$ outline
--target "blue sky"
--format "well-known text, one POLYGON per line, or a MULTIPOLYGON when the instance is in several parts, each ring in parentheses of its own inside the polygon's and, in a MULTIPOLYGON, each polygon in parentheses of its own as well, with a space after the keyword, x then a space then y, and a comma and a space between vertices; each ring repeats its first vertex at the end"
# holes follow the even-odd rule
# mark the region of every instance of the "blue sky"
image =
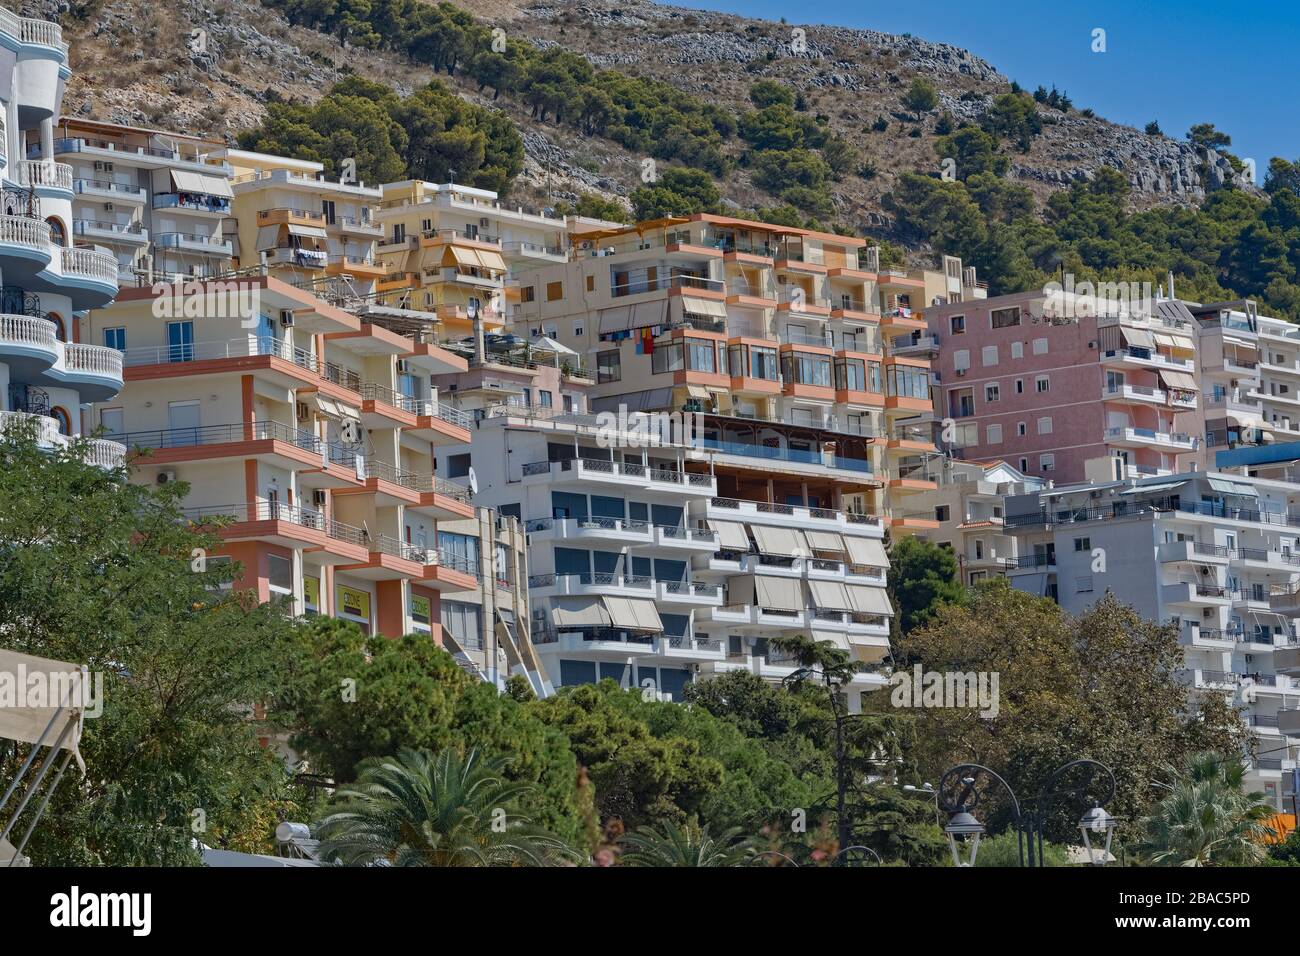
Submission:
POLYGON ((794 23, 820 23, 906 33, 967 48, 1031 91, 1039 84, 1066 90, 1077 108, 1092 107, 1101 117, 1141 128, 1154 118, 1166 134, 1182 138, 1193 123, 1210 121, 1233 138, 1231 153, 1255 159, 1261 181, 1270 157, 1300 158, 1300 124, 1296 101, 1300 88, 1300 3, 1257 2, 1248 6, 1204 0, 1095 0, 1087 3, 1064 0, 894 0, 885 3, 826 0, 817 7, 773 0, 685 0, 687 5, 794 23), (1094 28, 1105 29, 1106 53, 1091 51, 1094 28))

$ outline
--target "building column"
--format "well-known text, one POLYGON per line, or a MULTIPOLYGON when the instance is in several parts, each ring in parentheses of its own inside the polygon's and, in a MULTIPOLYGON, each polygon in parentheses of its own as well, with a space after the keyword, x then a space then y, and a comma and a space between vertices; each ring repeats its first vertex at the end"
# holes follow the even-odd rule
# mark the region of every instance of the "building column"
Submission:
POLYGON ((40 128, 42 158, 48 162, 53 162, 54 158, 53 135, 53 116, 42 120, 40 128))

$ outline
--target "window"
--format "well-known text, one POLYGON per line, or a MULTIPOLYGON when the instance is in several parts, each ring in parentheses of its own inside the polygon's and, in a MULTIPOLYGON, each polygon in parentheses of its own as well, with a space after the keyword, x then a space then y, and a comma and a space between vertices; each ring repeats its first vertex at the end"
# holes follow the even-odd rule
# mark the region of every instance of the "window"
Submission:
POLYGON ((106 347, 115 349, 119 351, 124 351, 126 347, 126 329, 123 327, 115 327, 103 329, 103 343, 106 347))
POLYGON ((535 291, 533 286, 522 286, 520 289, 520 299, 521 303, 526 303, 535 301, 535 291))
POLYGON ((986 346, 982 349, 981 360, 983 366, 993 366, 998 364, 998 348, 995 344, 990 346, 986 346))
POLYGON ((1087 593, 1093 591, 1093 579, 1092 575, 1087 575, 1076 578, 1076 585, 1075 589, 1076 593, 1087 593))
POLYGON ((541 407, 548 408, 553 407, 553 397, 551 392, 546 390, 538 390, 539 403, 541 407))
POLYGON ((978 425, 971 423, 959 424, 955 426, 954 442, 956 447, 963 448, 979 445, 978 425))
POLYGON ((991 328, 997 329, 1016 326, 1020 325, 1020 311, 1019 307, 1012 307, 1010 308, 994 310, 991 313, 991 328))
POLYGON ((1022 474, 1027 474, 1029 469, 1029 460, 1025 457, 1021 457, 1019 460, 1019 469, 1022 474))
POLYGON ((689 370, 713 373, 717 371, 716 364, 716 346, 712 340, 685 339, 686 347, 687 366, 689 370))
POLYGON ((958 371, 963 371, 969 369, 970 365, 970 354, 969 350, 956 350, 953 354, 954 369, 958 371))
POLYGON ((52 417, 57 421, 59 433, 65 436, 70 436, 72 433, 72 421, 70 413, 61 406, 56 406, 50 410, 52 417))
POLYGON ((998 402, 1000 399, 1000 387, 999 383, 989 383, 985 385, 985 398, 986 402, 998 402))
POLYGON ((1048 353, 1048 339, 1044 337, 1033 339, 1033 354, 1038 355, 1043 355, 1048 353))
POLYGON ((1023 394, 1024 388, 1024 384, 1023 379, 1015 379, 1015 394, 1023 394))
POLYGON ((581 338, 585 332, 585 326, 582 320, 578 320, 573 322, 573 335, 577 338, 581 338))
POLYGON ((268 585, 271 591, 284 594, 292 594, 292 562, 290 558, 274 554, 267 554, 267 571, 268 585))
POLYGON ((119 408, 104 408, 100 410, 100 424, 109 436, 125 433, 123 409, 119 408))
POLYGON ((965 317, 961 315, 950 317, 950 334, 956 335, 959 334, 964 334, 966 330, 965 325, 965 317))
POLYGON ((1038 418, 1037 425, 1038 434, 1051 434, 1053 429, 1053 422, 1051 416, 1047 416, 1038 418))
POLYGON ((441 600, 440 605, 440 616, 442 626, 462 649, 482 649, 482 637, 479 625, 479 607, 469 603, 441 600))
POLYGON ((1002 426, 999 424, 991 424, 986 427, 986 438, 988 444, 1000 444, 1002 441, 1002 426))
POLYGON ((618 349, 597 353, 597 379, 598 383, 616 382, 621 380, 621 357, 618 349))
POLYGON ((983 560, 984 554, 983 539, 976 539, 974 543, 975 545, 975 556, 976 560, 983 560))
POLYGON ((1025 422, 1022 421, 1017 423, 1017 435, 1022 437, 1027 435, 1027 426, 1025 422))
POLYGON ((1075 552, 1091 552, 1091 548, 1090 537, 1077 537, 1073 539, 1074 549, 1075 552))
POLYGON ((1041 471, 1046 472, 1054 471, 1055 461, 1054 453, 1046 453, 1039 456, 1039 466, 1041 471))
POLYGON ((1011 342, 1010 349, 1012 359, 1019 359, 1023 358, 1023 343, 1019 341, 1011 342))
POLYGON ((193 361, 193 321, 186 320, 167 322, 166 325, 169 351, 168 362, 193 361))
POLYGON ((934 508, 935 514, 935 520, 941 522, 947 522, 950 518, 950 505, 939 505, 934 508))
POLYGON ((1048 376, 1038 376, 1036 379, 1036 391, 1039 393, 1045 393, 1049 391, 1050 387, 1050 381, 1048 376))
POLYGON ((587 292, 594 292, 594 275, 587 275, 585 278, 585 286, 587 292))
POLYGON ((458 454, 449 455, 447 459, 447 466, 446 477, 451 478, 464 477, 468 475, 471 464, 471 453, 458 454))
POLYGON ((546 301, 550 302, 559 300, 563 298, 563 281, 553 281, 546 284, 546 301))

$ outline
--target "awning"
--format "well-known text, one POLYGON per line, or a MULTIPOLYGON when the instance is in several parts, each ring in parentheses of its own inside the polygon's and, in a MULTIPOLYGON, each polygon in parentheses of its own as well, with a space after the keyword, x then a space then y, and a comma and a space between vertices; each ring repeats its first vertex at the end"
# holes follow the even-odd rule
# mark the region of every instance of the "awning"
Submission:
POLYGON ((1153 335, 1147 330, 1124 327, 1120 327, 1121 335, 1128 344, 1133 347, 1148 349, 1155 349, 1156 345, 1153 335))
POLYGON ((483 250, 481 249, 476 251, 482 267, 493 271, 506 272, 507 268, 503 258, 499 253, 493 250, 483 250))
POLYGON ((530 345, 536 351, 560 355, 577 355, 578 353, 573 349, 554 339, 547 336, 536 336, 528 340, 530 345))
POLYGON ((723 549, 735 551, 748 551, 750 547, 749 539, 743 524, 733 522, 710 519, 708 523, 710 528, 718 533, 720 545, 723 549))
POLYGON ((462 266, 470 268, 480 268, 482 265, 477 251, 473 249, 450 246, 449 250, 457 263, 462 266))
POLYGON ((817 608, 836 610, 852 610, 852 605, 844 584, 838 582, 815 580, 809 580, 807 583, 812 596, 813 603, 817 608))
POLYGON ((598 333, 609 333, 647 327, 664 324, 666 304, 665 299, 652 302, 641 303, 634 306, 621 306, 599 310, 598 333))
POLYGON ((182 171, 172 171, 171 176, 174 187, 178 192, 197 193, 226 198, 232 198, 233 192, 229 180, 223 177, 203 175, 198 173, 182 171))
POLYGON ((844 540, 841 535, 835 532, 806 530, 804 535, 811 550, 842 553, 846 551, 844 540))
POLYGON ((280 226, 278 225, 259 226, 257 237, 256 246, 256 251, 260 252, 275 248, 278 242, 280 226))
POLYGON ((1212 489, 1221 493, 1257 497, 1257 490, 1250 484, 1231 481, 1232 480, 1211 477, 1207 480, 1212 489))
POLYGON ((1197 381, 1189 374, 1179 371, 1160 369, 1158 374, 1166 387, 1186 391, 1198 391, 1197 381))
POLYGON ((878 539, 843 536, 847 546, 851 564, 877 568, 889 568, 889 561, 882 542, 878 539))
POLYGON ((846 587, 854 611, 864 614, 888 616, 894 614, 887 594, 884 588, 849 583, 846 587))
POLYGON ((1159 344, 1171 348, 1176 347, 1176 342, 1173 336, 1160 332, 1155 332, 1154 335, 1155 341, 1159 344))
POLYGON ((1147 493, 1166 490, 1181 487, 1185 482, 1181 481, 1170 482, 1136 486, 1122 490, 1118 494, 1126 495, 1147 493))
POLYGON ((602 600, 613 627, 639 631, 661 631, 664 627, 653 602, 647 599, 606 596, 602 600))
POLYGON ((711 394, 709 390, 703 386, 687 384, 685 387, 687 395, 692 398, 711 400, 711 394))
POLYGON ((725 319, 727 315, 725 303, 717 300, 688 296, 681 296, 680 300, 682 312, 725 319))
POLYGON ((599 627, 611 625, 611 619, 600 597, 566 597, 557 600, 565 603, 553 605, 551 613, 553 624, 559 628, 599 627))
POLYGON ((801 583, 798 579, 760 575, 753 577, 755 590, 755 604, 761 607, 778 610, 801 611, 805 609, 801 583))
POLYGON ((0 738, 53 748, 66 727, 67 731, 60 743, 60 749, 71 751, 79 766, 83 766, 78 748, 83 726, 82 711, 93 693, 87 670, 82 666, 0 649, 0 674, 7 678, 18 697, 0 708, 0 738), (63 715, 46 734, 46 729, 61 710, 63 715), (43 693, 35 693, 35 676, 43 686, 43 693))
POLYGON ((295 223, 290 222, 286 224, 287 231, 291 235, 307 238, 323 240, 327 238, 326 230, 322 227, 295 223))
POLYGON ((754 604, 755 592, 754 575, 750 575, 736 576, 729 579, 726 586, 726 602, 728 606, 742 606, 754 604))
POLYGON ((808 553, 796 529, 779 528, 755 524, 750 526, 760 553, 770 555, 789 557, 796 557, 808 553))

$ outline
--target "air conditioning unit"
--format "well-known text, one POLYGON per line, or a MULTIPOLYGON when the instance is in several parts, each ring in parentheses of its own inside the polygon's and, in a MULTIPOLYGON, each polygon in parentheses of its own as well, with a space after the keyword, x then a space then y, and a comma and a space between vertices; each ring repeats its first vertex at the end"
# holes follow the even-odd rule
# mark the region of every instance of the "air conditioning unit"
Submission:
POLYGON ((310 417, 310 408, 306 402, 296 402, 296 417, 298 421, 307 421, 310 417))
POLYGON ((289 328, 294 326, 294 314, 292 310, 286 309, 282 309, 280 312, 280 323, 282 327, 289 328))
POLYGON ((177 481, 177 475, 175 471, 160 471, 156 477, 156 484, 163 485, 177 481))

